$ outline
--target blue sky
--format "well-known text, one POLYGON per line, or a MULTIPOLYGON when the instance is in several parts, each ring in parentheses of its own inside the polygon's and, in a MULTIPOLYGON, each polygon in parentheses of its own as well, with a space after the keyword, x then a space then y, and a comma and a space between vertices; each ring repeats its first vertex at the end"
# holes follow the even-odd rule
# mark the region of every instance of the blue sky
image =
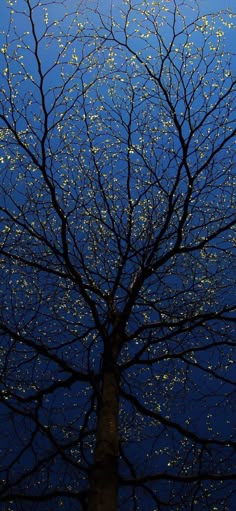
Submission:
MULTIPOLYGON (((226 321, 208 320, 207 314, 233 302, 233 266, 232 240, 229 233, 191 253, 191 245, 205 239, 214 227, 233 218, 233 151, 230 140, 218 154, 218 147, 230 131, 235 117, 229 101, 205 116, 231 82, 227 58, 218 51, 218 65, 210 63, 216 45, 225 38, 225 52, 232 52, 235 32, 229 25, 233 19, 224 15, 215 17, 212 38, 202 52, 204 38, 209 36, 208 20, 203 18, 189 40, 189 50, 184 35, 178 35, 169 54, 164 42, 171 40, 170 20, 173 1, 155 2, 155 9, 163 8, 157 20, 158 33, 149 34, 150 20, 138 12, 131 12, 128 30, 129 52, 123 45, 125 38, 118 25, 124 26, 122 2, 114 2, 113 25, 117 41, 101 40, 110 33, 103 27, 94 2, 81 2, 79 12, 74 22, 74 2, 66 2, 71 14, 61 22, 65 11, 59 4, 44 0, 34 13, 33 33, 28 14, 15 15, 16 31, 12 30, 10 48, 5 47, 5 35, 0 36, 0 64, 2 69, 0 93, 1 135, 0 163, 1 175, 0 203, 1 213, 2 286, 0 316, 2 334, 4 390, 8 393, 0 411, 10 421, 1 447, 2 463, 17 456, 9 472, 11 478, 37 463, 37 453, 53 455, 38 472, 41 491, 47 491, 47 476, 55 487, 74 492, 85 485, 84 477, 91 454, 91 440, 78 450, 81 429, 93 428, 95 414, 92 403, 98 388, 78 378, 89 370, 97 374, 101 367, 102 338, 78 284, 79 273, 109 333, 112 329, 110 303, 111 297, 118 312, 124 309, 146 263, 148 275, 126 324, 127 345, 121 353, 122 390, 120 421, 124 450, 121 466, 124 475, 134 476, 130 464, 134 459, 138 477, 153 470, 174 473, 191 473, 203 460, 207 469, 231 469, 228 459, 230 447, 217 445, 201 448, 167 421, 174 421, 191 432, 210 436, 212 441, 231 435, 233 425, 232 362, 233 326, 226 321), (192 193, 180 251, 172 254, 185 212, 188 192, 192 193), (147 413, 145 420, 126 395, 130 393, 145 407, 165 418, 161 422, 147 413), (183 165, 183 145, 173 123, 174 110, 184 135, 189 142, 187 164, 183 165), (66 447, 67 458, 62 463, 59 452, 53 463, 55 446, 51 434, 66 447), (152 77, 160 71, 160 48, 166 51, 165 67, 158 82, 152 77), (55 390, 38 399, 41 389, 55 384, 55 390), (17 407, 18 412, 8 415, 8 403, 17 407), (7 122, 15 129, 15 138, 6 130, 7 122), (196 130, 195 137, 188 137, 192 127, 196 130), (187 71, 179 74, 183 60, 187 71), (21 401, 33 395, 32 403, 21 401), (68 245, 63 242, 65 227, 68 245), (216 148, 216 158, 209 158, 216 148), (52 352, 60 359, 50 358, 52 352), (45 29, 47 37, 40 39, 45 29)), ((151 490, 163 499, 170 498, 170 511, 184 510, 181 504, 183 486, 154 481, 149 484, 150 493, 140 493, 141 510, 154 510, 151 490)), ((201 15, 228 7, 235 11, 235 2, 198 0, 201 15)), ((207 483, 193 510, 207 509, 207 498, 212 499, 211 483, 207 483)), ((8 27, 7 3, 3 3, 0 21, 1 29, 8 27)), ((100 2, 105 22, 109 21, 111 3, 100 2)), ((216 496, 222 497, 231 491, 225 483, 216 496)), ((37 491, 36 479, 29 477, 29 490, 37 491)), ((19 0, 12 5, 24 10, 27 2, 19 0)), ((185 8, 189 24, 195 13, 185 8)), ((231 73, 236 70, 234 57, 231 73)), ((124 489, 123 498, 131 494, 124 489)))

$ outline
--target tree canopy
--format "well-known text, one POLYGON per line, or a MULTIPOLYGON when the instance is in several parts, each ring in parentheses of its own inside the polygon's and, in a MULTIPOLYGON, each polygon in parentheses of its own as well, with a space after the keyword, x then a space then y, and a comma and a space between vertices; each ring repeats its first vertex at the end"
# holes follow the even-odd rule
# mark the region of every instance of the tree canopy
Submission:
POLYGON ((51 511, 53 505, 65 510, 122 511, 230 511, 236 502, 232 481, 236 479, 234 418, 235 396, 235 102, 235 61, 231 39, 235 18, 231 9, 213 13, 199 1, 127 0, 111 3, 57 0, 9 0, 3 7, 0 40, 1 87, 0 94, 0 351, 0 422, 2 430, 0 445, 0 501, 4 511, 51 511))

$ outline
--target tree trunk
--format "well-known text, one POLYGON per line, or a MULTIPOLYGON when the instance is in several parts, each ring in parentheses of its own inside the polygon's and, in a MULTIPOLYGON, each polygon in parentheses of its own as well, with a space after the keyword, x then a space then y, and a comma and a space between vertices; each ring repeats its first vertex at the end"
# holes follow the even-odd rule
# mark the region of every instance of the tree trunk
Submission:
POLYGON ((100 411, 98 417, 98 422, 94 462, 91 473, 90 487, 88 503, 88 511, 116 511, 117 501, 118 479, 118 466, 119 446, 118 423, 118 401, 119 397, 118 386, 119 385, 117 371, 115 365, 110 363, 107 368, 104 363, 103 376, 103 382, 100 411))

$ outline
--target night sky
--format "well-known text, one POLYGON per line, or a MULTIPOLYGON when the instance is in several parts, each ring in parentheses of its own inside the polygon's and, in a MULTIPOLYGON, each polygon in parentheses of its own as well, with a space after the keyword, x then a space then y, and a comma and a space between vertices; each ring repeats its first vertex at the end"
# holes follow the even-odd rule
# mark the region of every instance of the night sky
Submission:
POLYGON ((0 347, 1 351, 0 446, 0 511, 50 511, 54 505, 66 511, 86 508, 89 468, 93 461, 97 409, 101 393, 104 337, 122 331, 124 342, 117 361, 120 377, 120 480, 119 509, 126 511, 232 511, 236 504, 235 489, 235 308, 235 150, 233 146, 235 87, 232 76, 235 71, 234 32, 235 1, 167 1, 140 3, 118 2, 62 2, 14 0, 1 5, 0 30, 0 280, 0 347))

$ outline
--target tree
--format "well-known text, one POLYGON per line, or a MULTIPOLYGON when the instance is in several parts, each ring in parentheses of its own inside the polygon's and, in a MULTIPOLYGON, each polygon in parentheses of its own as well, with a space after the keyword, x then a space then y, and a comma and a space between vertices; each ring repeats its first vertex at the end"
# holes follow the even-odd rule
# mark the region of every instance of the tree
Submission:
POLYGON ((109 7, 95 3, 36 0, 12 0, 3 7, 4 27, 1 36, 1 63, 3 67, 1 94, 1 193, 0 220, 2 229, 0 250, 2 282, 0 308, 1 355, 1 424, 4 429, 1 441, 1 477, 0 500, 7 510, 51 510, 53 505, 66 509, 95 511, 134 510, 230 510, 235 502, 232 482, 235 478, 235 440, 233 435, 235 316, 234 298, 235 258, 233 239, 235 225, 234 192, 235 83, 228 36, 233 25, 233 12, 208 13, 193 0, 166 2, 128 0, 109 7))

